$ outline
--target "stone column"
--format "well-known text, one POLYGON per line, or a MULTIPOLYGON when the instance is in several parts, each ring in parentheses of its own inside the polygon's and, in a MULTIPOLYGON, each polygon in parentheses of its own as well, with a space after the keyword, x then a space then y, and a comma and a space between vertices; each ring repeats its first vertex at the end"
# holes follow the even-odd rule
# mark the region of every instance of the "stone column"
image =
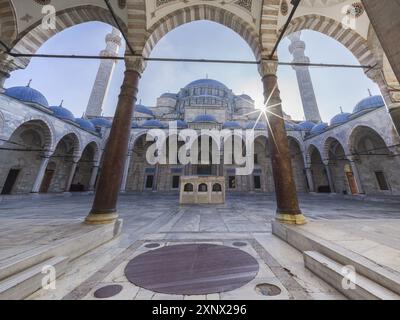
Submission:
POLYGON ((330 168, 329 163, 328 161, 323 161, 325 169, 327 176, 328 181, 331 193, 335 193, 335 189, 333 180, 330 168))
POLYGON ((46 170, 48 164, 50 159, 50 156, 47 155, 42 158, 40 166, 31 192, 34 193, 39 193, 40 189, 46 170))
POLYGON ((268 137, 270 149, 274 180, 277 205, 277 213, 276 220, 284 223, 293 224, 305 224, 306 221, 299 207, 292 166, 287 136, 283 116, 279 89, 278 89, 276 72, 277 70, 277 63, 273 62, 262 62, 260 66, 260 72, 264 87, 264 95, 267 102, 269 98, 267 115, 269 124, 268 127, 268 137))
POLYGON ((99 165, 97 164, 95 164, 92 169, 91 176, 89 183, 88 191, 94 191, 95 187, 96 180, 99 169, 99 165))
POLYGON ((76 170, 78 162, 79 161, 74 159, 72 163, 72 165, 68 176, 66 182, 65 188, 65 192, 69 192, 71 187, 76 170))
POLYGON ((356 182, 359 195, 360 194, 364 194, 364 192, 361 181, 360 176, 357 165, 356 166, 355 159, 352 157, 348 157, 348 159, 350 163, 354 178, 356 182))
POLYGON ((311 167, 307 167, 305 168, 306 174, 306 176, 309 188, 309 192, 315 192, 315 188, 313 179, 311 167))
POLYGON ((111 223, 116 220, 118 216, 116 207, 121 186, 130 136, 134 106, 137 100, 138 87, 140 78, 145 66, 144 60, 140 58, 126 57, 126 69, 122 87, 114 117, 113 123, 104 153, 102 169, 100 174, 93 204, 91 212, 86 219, 86 223, 93 224, 102 224, 111 223))
POLYGON ((127 154, 125 163, 123 176, 121 186, 121 192, 125 192, 126 190, 126 188, 128 176, 130 164, 131 162, 132 152, 128 152, 128 156, 127 154))

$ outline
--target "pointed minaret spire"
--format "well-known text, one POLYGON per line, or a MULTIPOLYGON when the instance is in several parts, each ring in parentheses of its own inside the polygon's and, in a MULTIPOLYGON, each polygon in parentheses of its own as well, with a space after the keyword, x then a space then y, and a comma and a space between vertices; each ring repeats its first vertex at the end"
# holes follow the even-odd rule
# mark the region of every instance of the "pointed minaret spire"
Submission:
POLYGON ((27 87, 30 87, 32 80, 33 79, 30 79, 27 85, 27 87))
MULTIPOLYGON (((102 113, 104 105, 107 99, 108 90, 111 82, 111 80, 115 67, 117 61, 109 59, 102 59, 100 64, 96 78, 91 94, 87 107, 85 114, 87 118, 100 117, 102 113)), ((118 56, 122 40, 121 34, 119 30, 113 28, 111 33, 106 36, 106 46, 105 50, 101 51, 100 54, 102 56, 118 56)))
POLYGON ((370 89, 368 87, 368 92, 370 97, 372 97, 372 93, 370 89))
POLYGON ((64 100, 61 100, 60 105, 60 107, 63 107, 64 100))
MULTIPOLYGON (((306 120, 315 122, 320 123, 322 122, 318 106, 316 99, 312 81, 308 66, 294 65, 293 68, 296 72, 297 80, 301 97, 304 112, 306 120)), ((305 51, 306 47, 305 42, 301 40, 301 32, 296 32, 287 37, 291 40, 291 44, 288 49, 293 56, 293 63, 309 63, 310 59, 305 55, 305 51)))
POLYGON ((344 108, 340 107, 340 113, 344 113, 343 110, 343 109, 344 108))

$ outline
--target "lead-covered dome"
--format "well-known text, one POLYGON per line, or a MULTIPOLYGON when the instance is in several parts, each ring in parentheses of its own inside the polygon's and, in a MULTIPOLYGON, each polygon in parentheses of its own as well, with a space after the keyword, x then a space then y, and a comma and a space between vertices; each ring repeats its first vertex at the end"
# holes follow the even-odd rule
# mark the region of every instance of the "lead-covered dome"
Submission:
POLYGON ((89 131, 96 131, 96 129, 92 122, 88 120, 81 118, 76 118, 75 121, 82 129, 89 131))
POLYGON ((74 122, 75 122, 75 118, 71 111, 61 105, 59 106, 51 106, 50 109, 51 110, 53 111, 53 115, 60 119, 64 120, 68 120, 74 122))
POLYGON ((143 105, 139 104, 137 104, 134 109, 134 112, 145 114, 150 116, 154 116, 154 115, 153 111, 149 108, 143 105))
POLYGON ((37 90, 33 89, 28 85, 26 86, 22 86, 12 87, 5 90, 5 95, 29 104, 39 105, 40 106, 45 107, 49 107, 48 101, 47 100, 43 94, 37 90))
POLYGON ((223 129, 241 129, 241 125, 238 122, 234 121, 228 121, 223 124, 223 129))
POLYGON ((301 130, 306 131, 311 131, 315 125, 315 123, 310 121, 304 121, 298 124, 298 125, 301 130))
POLYGON ((345 113, 343 112, 333 117, 330 122, 330 125, 333 126, 339 125, 344 123, 348 121, 351 115, 350 113, 345 113))
POLYGON ((155 119, 151 119, 144 122, 141 127, 146 128, 164 128, 164 126, 160 121, 155 119))
POLYGON ((203 114, 205 115, 200 115, 196 116, 193 122, 212 122, 216 123, 218 122, 216 118, 212 115, 208 114, 203 114))
POLYGON ((385 104, 385 103, 382 97, 383 96, 377 95, 375 96, 371 96, 364 99, 359 102, 355 107, 353 111, 353 113, 356 113, 368 110, 379 108, 386 105, 385 104))
POLYGON ((247 124, 246 129, 250 129, 263 130, 267 129, 267 125, 264 123, 260 122, 254 123, 256 122, 251 122, 247 124))
POLYGON ((315 125, 310 132, 312 134, 320 134, 327 130, 327 128, 330 126, 326 123, 321 123, 316 125, 315 125))
POLYGON ((222 83, 216 80, 210 79, 200 79, 192 82, 185 86, 187 87, 184 88, 197 87, 203 87, 201 86, 208 87, 213 87, 228 90, 228 88, 222 83))
POLYGON ((112 126, 112 122, 109 120, 105 118, 92 118, 94 119, 90 119, 90 122, 96 127, 98 127, 103 128, 101 127, 110 128, 112 126))

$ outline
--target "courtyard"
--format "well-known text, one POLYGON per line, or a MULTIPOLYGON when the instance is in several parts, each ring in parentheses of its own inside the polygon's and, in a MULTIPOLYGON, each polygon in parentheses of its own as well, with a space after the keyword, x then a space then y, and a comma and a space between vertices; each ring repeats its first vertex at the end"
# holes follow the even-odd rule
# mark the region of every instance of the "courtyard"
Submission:
MULTIPOLYGON (((120 235, 90 251, 69 261, 64 275, 58 278, 54 289, 41 289, 26 299, 100 299, 105 297, 95 293, 99 289, 117 284, 117 292, 108 299, 200 299, 204 300, 233 299, 269 300, 274 299, 345 299, 347 298, 304 266, 302 253, 272 233, 271 226, 275 213, 274 195, 262 194, 228 194, 225 205, 179 206, 177 193, 149 193, 126 193, 120 196, 118 213, 123 221, 122 231, 120 235), (254 278, 236 289, 224 292, 198 295, 168 294, 157 292, 136 286, 127 279, 124 269, 129 261, 141 254, 167 246, 178 244, 203 244, 220 245, 244 251, 257 261, 258 271, 254 278), (263 283, 279 288, 277 295, 268 295, 272 291, 263 288, 263 283)), ((299 228, 305 228, 314 233, 390 269, 400 272, 400 220, 399 201, 394 198, 351 200, 339 195, 313 195, 305 194, 299 196, 302 210, 308 220, 308 224, 299 228)), ((0 266, 18 256, 22 256, 54 242, 77 238, 80 234, 97 227, 81 224, 90 208, 92 195, 76 194, 28 197, 24 196, 4 198, 0 207, 0 231, 2 235, 0 246, 0 266)))

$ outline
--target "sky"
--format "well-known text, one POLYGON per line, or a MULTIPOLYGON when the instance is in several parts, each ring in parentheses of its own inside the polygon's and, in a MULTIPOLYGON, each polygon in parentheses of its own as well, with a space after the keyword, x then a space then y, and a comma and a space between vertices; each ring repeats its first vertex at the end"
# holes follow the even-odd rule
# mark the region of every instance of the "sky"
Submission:
MULTIPOLYGON (((140 82, 138 99, 141 103, 148 106, 155 106, 157 97, 166 92, 176 93, 192 81, 207 77, 222 82, 236 94, 246 93, 255 100, 258 107, 263 105, 263 90, 260 76, 255 65, 154 62, 149 62, 140 82)), ((15 71, 6 82, 6 87, 25 85, 32 79, 31 87, 43 93, 51 105, 58 105, 64 99, 64 106, 73 112, 76 117, 81 117, 85 110, 100 62, 96 60, 33 58, 26 69, 15 71)), ((235 32, 214 22, 200 21, 180 26, 172 31, 159 41, 152 53, 151 57, 194 58, 236 60, 254 60, 254 56, 248 44, 235 32)), ((314 88, 322 119, 327 122, 342 109, 346 112, 351 112, 357 102, 368 96, 368 88, 374 94, 380 94, 379 89, 360 69, 328 68, 310 68, 314 88)), ((105 35, 111 31, 111 26, 98 22, 91 22, 69 28, 51 38, 40 48, 39 53, 96 55, 105 48, 105 35)), ((351 52, 334 40, 322 34, 312 31, 303 31, 302 39, 306 44, 306 55, 315 63, 359 64, 351 52)), ((295 120, 303 120, 304 116, 295 71, 289 66, 280 66, 278 70, 278 82, 284 111, 295 120)), ((104 110, 104 115, 113 115, 123 78, 124 62, 117 63, 104 110)), ((288 50, 290 42, 286 37, 281 43, 278 49, 279 61, 289 62, 293 60, 288 50)), ((122 57, 124 50, 124 45, 119 52, 122 57)))

